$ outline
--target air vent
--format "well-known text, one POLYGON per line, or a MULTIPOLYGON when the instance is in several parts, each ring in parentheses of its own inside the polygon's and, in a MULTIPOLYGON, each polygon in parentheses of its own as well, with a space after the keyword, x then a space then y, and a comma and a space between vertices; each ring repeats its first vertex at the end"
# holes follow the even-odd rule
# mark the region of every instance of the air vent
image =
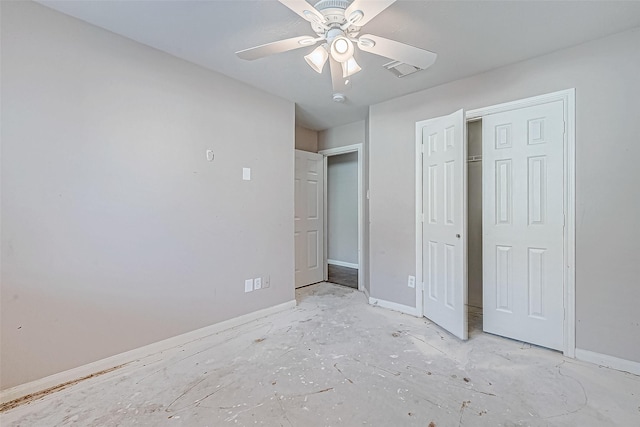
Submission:
POLYGON ((421 69, 408 64, 397 61, 393 61, 383 65, 387 69, 400 78, 413 74, 421 70, 421 69))

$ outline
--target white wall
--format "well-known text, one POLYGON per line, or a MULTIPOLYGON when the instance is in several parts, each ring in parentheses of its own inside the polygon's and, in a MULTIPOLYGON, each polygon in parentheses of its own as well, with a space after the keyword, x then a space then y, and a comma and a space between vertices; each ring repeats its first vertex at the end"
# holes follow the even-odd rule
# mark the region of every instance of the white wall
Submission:
POLYGON ((353 264, 358 264, 358 152, 327 157, 327 214, 328 242, 327 255, 329 260, 353 264))
POLYGON ((298 125, 295 125, 295 149, 311 152, 318 152, 318 132, 298 125))
POLYGON ((640 285, 640 225, 640 200, 637 189, 640 178, 640 169, 637 164, 640 154, 640 28, 595 41, 375 105, 370 108, 370 230, 371 296, 411 306, 415 305, 415 290, 407 287, 407 275, 415 273, 415 140, 415 122, 451 113, 460 108, 471 109, 576 87, 577 151, 576 262, 577 348, 640 362, 640 285))
POLYGON ((294 299, 293 244, 294 104, 51 10, 30 2, 2 2, 2 123, 1 356, 1 381, 3 389, 237 316, 294 299), (271 288, 244 294, 244 279, 270 274, 271 288), (242 181, 242 167, 252 167, 252 181, 242 181), (215 162, 206 162, 205 149, 215 151, 215 162))

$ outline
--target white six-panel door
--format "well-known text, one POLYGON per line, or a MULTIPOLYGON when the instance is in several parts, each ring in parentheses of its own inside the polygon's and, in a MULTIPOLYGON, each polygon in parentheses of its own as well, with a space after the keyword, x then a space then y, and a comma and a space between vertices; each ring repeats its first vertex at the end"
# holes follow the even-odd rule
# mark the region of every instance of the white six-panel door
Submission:
POLYGON ((564 126, 562 101, 483 116, 483 325, 484 331, 559 350, 563 348, 564 297, 563 284, 564 187, 563 180, 564 126))
POLYGON ((467 295, 465 215, 466 185, 465 177, 466 159, 466 146, 464 112, 460 110, 450 115, 417 123, 417 137, 422 139, 422 213, 422 257, 423 305, 424 315, 445 329, 462 339, 468 338, 466 299, 467 295))
POLYGON ((323 249, 324 229, 324 198, 323 194, 324 182, 324 175, 323 156, 319 154, 295 150, 295 210, 294 217, 295 227, 294 231, 295 243, 295 288, 322 281, 324 278, 324 253, 323 249))

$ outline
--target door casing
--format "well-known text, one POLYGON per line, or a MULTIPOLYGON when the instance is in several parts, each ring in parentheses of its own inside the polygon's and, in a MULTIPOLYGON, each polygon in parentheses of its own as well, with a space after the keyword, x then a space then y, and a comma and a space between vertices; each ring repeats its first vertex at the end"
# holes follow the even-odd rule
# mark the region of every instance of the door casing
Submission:
MULTIPOLYGON (((576 345, 575 320, 575 88, 565 90, 467 111, 465 117, 467 122, 480 119, 486 115, 514 110, 556 101, 562 101, 565 127, 564 144, 564 169, 563 176, 565 225, 563 239, 563 264, 564 268, 563 287, 565 313, 564 326, 564 343, 563 354, 568 357, 574 358, 576 345)), ((422 220, 422 183, 423 171, 421 151, 422 139, 416 137, 416 166, 416 213, 415 218, 416 230, 420 229, 422 220)), ((416 233, 416 312, 424 316, 422 296, 424 290, 422 243, 422 236, 416 233)), ((465 202, 465 224, 468 213, 465 202)))
POLYGON ((327 176, 328 162, 328 157, 338 155, 356 152, 358 158, 357 167, 358 185, 357 183, 358 193, 358 290, 367 293, 364 287, 363 260, 363 250, 364 246, 363 239, 363 217, 364 213, 363 202, 363 184, 364 180, 363 173, 363 143, 359 143, 350 145, 323 150, 317 152, 324 156, 324 188, 323 192, 324 196, 324 222, 324 239, 323 243, 324 249, 324 280, 328 281, 328 229, 327 224, 328 214, 327 210, 328 206, 327 200, 328 184, 327 176))

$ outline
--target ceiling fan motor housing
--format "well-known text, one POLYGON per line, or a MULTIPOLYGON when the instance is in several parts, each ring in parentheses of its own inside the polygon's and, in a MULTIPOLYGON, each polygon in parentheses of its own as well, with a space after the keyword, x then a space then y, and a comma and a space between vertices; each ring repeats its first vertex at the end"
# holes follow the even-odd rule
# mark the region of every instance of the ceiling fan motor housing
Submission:
MULTIPOLYGON (((350 2, 347 0, 321 0, 316 3, 315 7, 326 19, 324 26, 320 23, 311 22, 311 25, 314 32, 320 36, 327 34, 330 29, 338 28, 347 22, 345 15, 345 9, 349 6, 350 2), (329 30, 326 29, 328 25, 329 30)), ((361 28, 353 24, 343 30, 345 35, 350 38, 355 37, 361 28)))

